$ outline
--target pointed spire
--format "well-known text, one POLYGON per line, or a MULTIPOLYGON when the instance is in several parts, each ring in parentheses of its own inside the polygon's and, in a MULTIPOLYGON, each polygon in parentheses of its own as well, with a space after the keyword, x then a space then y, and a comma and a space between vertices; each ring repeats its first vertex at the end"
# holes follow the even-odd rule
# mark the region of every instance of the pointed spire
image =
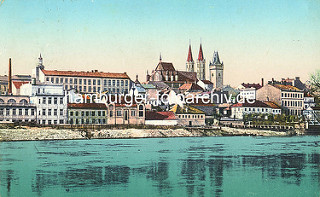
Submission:
POLYGON ((189 44, 189 49, 188 53, 187 62, 193 62, 193 60, 191 48, 191 44, 189 44))
POLYGON ((42 60, 42 57, 40 52, 40 57, 37 59, 42 60))
POLYGON ((213 64, 221 64, 219 57, 218 51, 214 51, 213 64))
POLYGON ((162 61, 162 57, 160 52, 160 59, 159 57, 160 63, 162 61))
POLYGON ((198 58, 199 61, 203 61, 204 60, 203 56, 202 45, 201 43, 200 46, 198 58))

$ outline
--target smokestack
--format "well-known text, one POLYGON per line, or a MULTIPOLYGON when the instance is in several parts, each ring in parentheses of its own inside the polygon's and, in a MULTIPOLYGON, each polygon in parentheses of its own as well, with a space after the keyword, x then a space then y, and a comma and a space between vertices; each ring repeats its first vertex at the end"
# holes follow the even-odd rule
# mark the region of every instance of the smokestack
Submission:
POLYGON ((264 84, 264 78, 262 78, 261 81, 261 85, 263 88, 264 84))
POLYGON ((9 58, 9 66, 8 81, 8 94, 12 94, 12 73, 11 62, 11 58, 9 58))

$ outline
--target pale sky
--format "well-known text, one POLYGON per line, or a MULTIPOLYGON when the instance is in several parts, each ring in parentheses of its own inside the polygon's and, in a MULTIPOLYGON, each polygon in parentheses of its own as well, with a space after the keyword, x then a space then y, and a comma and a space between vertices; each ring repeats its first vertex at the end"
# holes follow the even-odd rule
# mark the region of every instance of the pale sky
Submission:
POLYGON ((31 70, 35 67, 40 52, 43 56, 46 69, 71 70, 89 70, 96 69, 107 72, 127 72, 132 79, 138 74, 140 81, 145 81, 146 70, 153 71, 159 60, 160 51, 165 62, 172 62, 176 69, 184 71, 190 39, 194 59, 198 58, 200 39, 202 40, 203 50, 207 63, 207 69, 215 50, 219 52, 220 58, 225 64, 224 83, 236 86, 243 82, 260 82, 262 77, 267 81, 273 77, 277 79, 291 77, 300 76, 303 81, 307 80, 310 73, 320 68, 320 0, 260 0, 220 0, 201 1, 147 0, 142 1, 124 0, 34 0, 30 1, 12 0, 0 0, 0 75, 7 74, 8 58, 12 57, 13 69, 13 74, 31 74, 31 70))

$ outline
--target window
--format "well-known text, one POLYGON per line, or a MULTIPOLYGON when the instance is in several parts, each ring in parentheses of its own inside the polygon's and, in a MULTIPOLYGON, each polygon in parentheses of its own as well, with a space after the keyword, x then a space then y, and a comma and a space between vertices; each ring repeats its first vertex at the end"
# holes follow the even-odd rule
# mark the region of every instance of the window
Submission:
POLYGON ((94 85, 93 90, 93 92, 96 92, 96 87, 94 85))
POLYGON ((52 98, 50 96, 48 99, 48 104, 51 104, 52 102, 52 98))
POLYGON ((57 120, 54 120, 54 124, 57 124, 57 120))
POLYGON ((16 115, 16 109, 12 109, 12 115, 16 115))
POLYGON ((48 115, 51 116, 51 109, 48 109, 48 115))
POLYGON ((63 78, 60 78, 60 83, 63 83, 63 78))
POLYGON ((53 84, 54 82, 54 78, 52 76, 51 81, 53 84))
MULTIPOLYGON (((96 81, 97 80, 93 79, 93 85, 96 85, 96 81)), ((89 83, 89 85, 90 85, 90 84, 89 83)))
POLYGON ((93 111, 91 112, 92 116, 95 116, 95 111, 93 111))
POLYGON ((29 112, 28 114, 29 110, 27 109, 25 109, 25 115, 29 115, 29 112))
POLYGON ((98 86, 99 85, 101 85, 101 82, 99 78, 97 81, 98 86))
POLYGON ((119 79, 118 81, 117 79, 117 85, 119 88, 120 83, 119 79))
POLYGON ((79 79, 79 84, 82 84, 82 79, 79 79))
POLYGON ((84 86, 85 85, 87 84, 87 80, 85 79, 83 79, 84 86))
POLYGON ((101 111, 98 111, 98 116, 101 116, 101 111))
POLYGON ((65 78, 65 83, 68 83, 68 78, 65 78))
POLYGON ((57 116, 57 109, 54 109, 54 115, 57 116))
POLYGON ((77 79, 75 77, 74 82, 74 84, 77 84, 77 79))
POLYGON ((70 116, 73 116, 73 111, 70 111, 70 116))
POLYGON ((78 116, 79 114, 79 112, 77 110, 75 113, 75 116, 78 116))
POLYGON ((4 115, 4 111, 2 107, 0 110, 0 115, 4 115))
POLYGON ((56 83, 59 83, 59 78, 56 78, 56 83))
POLYGON ((49 77, 46 77, 46 81, 49 81, 49 77))
POLYGON ((72 84, 73 83, 73 79, 71 77, 69 83, 72 84))
POLYGON ((89 111, 87 111, 86 114, 86 116, 89 116, 89 111))
POLYGON ((57 98, 54 98, 54 104, 57 104, 57 98))
POLYGON ((46 109, 42 109, 42 115, 46 115, 46 109))
POLYGON ((88 79, 88 85, 91 85, 91 79, 88 79))
POLYGON ((79 86, 79 91, 82 92, 82 86, 79 86))
POLYGON ((9 99, 7 103, 15 103, 17 102, 13 99, 9 99))
POLYGON ((60 109, 60 114, 62 117, 63 113, 63 109, 60 109))
POLYGON ((86 91, 86 86, 84 86, 83 91, 86 92, 87 90, 86 91))
POLYGON ((122 111, 120 110, 117 111, 117 116, 120 117, 118 116, 122 116, 122 111))
POLYGON ((121 80, 121 86, 125 85, 124 84, 124 80, 121 80))
POLYGON ((46 97, 44 97, 42 101, 43 104, 46 104, 46 97))
POLYGON ((88 92, 91 92, 91 86, 88 87, 88 92))
POLYGON ((125 86, 128 86, 128 80, 125 81, 125 86))
POLYGON ((51 125, 52 123, 52 121, 50 120, 48 120, 48 124, 51 125))
POLYGON ((108 86, 111 86, 111 80, 108 80, 108 86))
POLYGON ((108 80, 104 79, 104 86, 107 86, 107 81, 108 80))
POLYGON ((102 116, 105 116, 106 115, 106 111, 102 111, 102 116))
POLYGON ((63 104, 63 98, 60 98, 60 104, 63 104))
POLYGON ((116 84, 115 80, 112 80, 112 85, 115 86, 115 82, 116 84))
POLYGON ((110 117, 113 117, 113 111, 110 111, 110 117))

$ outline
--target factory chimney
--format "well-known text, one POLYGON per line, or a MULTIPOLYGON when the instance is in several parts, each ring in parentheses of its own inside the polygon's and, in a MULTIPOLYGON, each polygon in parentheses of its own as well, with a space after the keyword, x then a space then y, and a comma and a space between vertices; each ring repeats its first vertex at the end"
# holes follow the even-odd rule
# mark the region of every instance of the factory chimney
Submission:
POLYGON ((9 64, 8 79, 8 94, 12 94, 12 73, 11 62, 11 58, 9 58, 9 64))

